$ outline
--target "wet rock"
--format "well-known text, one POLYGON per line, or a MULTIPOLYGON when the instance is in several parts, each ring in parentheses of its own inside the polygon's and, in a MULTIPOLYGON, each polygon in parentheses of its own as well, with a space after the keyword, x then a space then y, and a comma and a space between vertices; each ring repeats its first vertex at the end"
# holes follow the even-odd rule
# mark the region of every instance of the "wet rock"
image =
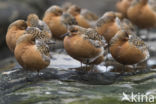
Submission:
POLYGON ((120 75, 121 74, 111 72, 99 73, 98 73, 91 72, 83 75, 79 75, 80 79, 84 82, 89 84, 102 85, 106 85, 114 83, 116 80, 120 75))
MULTIPOLYGON (((39 75, 35 72, 31 72, 23 70, 17 63, 13 57, 0 62, 0 67, 1 65, 0 72, 0 104, 28 104, 32 103, 37 104, 52 104, 50 103, 59 104, 84 104, 89 103, 87 104, 101 103, 105 103, 110 104, 108 103, 116 102, 116 104, 121 104, 122 93, 124 92, 131 95, 131 92, 140 93, 148 93, 153 94, 152 91, 155 91, 156 81, 156 76, 154 68, 155 64, 150 64, 153 69, 146 72, 142 71, 135 74, 131 74, 123 75, 119 74, 116 68, 121 69, 122 65, 119 64, 112 60, 107 63, 112 66, 112 72, 108 72, 104 67, 100 67, 103 73, 98 72, 94 69, 90 70, 89 67, 82 66, 82 68, 80 63, 69 56, 62 50, 57 50, 52 53, 54 59, 51 60, 51 63, 48 68, 41 71, 39 75)), ((129 66, 126 68, 131 71, 133 67, 129 66)), ((139 69, 143 68, 140 64, 137 68, 139 69)), ((155 57, 152 57, 153 62, 154 61, 155 57)), ((106 63, 104 63, 99 66, 101 66, 106 63)))

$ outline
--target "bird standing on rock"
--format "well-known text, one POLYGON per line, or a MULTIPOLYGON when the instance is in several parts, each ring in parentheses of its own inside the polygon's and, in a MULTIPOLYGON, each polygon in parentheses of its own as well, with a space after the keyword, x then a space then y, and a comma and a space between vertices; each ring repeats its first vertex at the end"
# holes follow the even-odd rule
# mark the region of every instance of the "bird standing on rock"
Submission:
POLYGON ((13 53, 14 51, 14 50, 16 46, 16 42, 21 35, 23 35, 23 34, 25 31, 27 27, 27 23, 23 20, 16 20, 16 21, 10 24, 8 28, 8 30, 6 36, 6 42, 9 48, 13 53))
POLYGON ((147 60, 150 57, 147 45, 145 44, 143 40, 142 40, 132 32, 127 30, 121 30, 117 32, 115 36, 111 39, 110 44, 110 52, 114 59, 120 63, 124 65, 132 65, 140 63, 147 60))
POLYGON ((74 26, 74 25, 69 28, 69 32, 65 38, 64 39, 64 47, 68 54, 75 59, 80 61, 82 63, 92 65, 96 64, 100 64, 104 59, 104 54, 105 50, 104 49, 105 41, 102 36, 98 35, 98 34, 95 29, 88 28, 88 29, 83 28, 79 26, 74 26))
POLYGON ((46 68, 50 63, 50 57, 49 48, 47 44, 41 39, 36 39, 36 36, 38 36, 42 33, 39 32, 36 32, 35 28, 30 28, 33 29, 34 29, 35 32, 32 32, 32 30, 27 29, 26 31, 17 41, 15 50, 14 52, 16 59, 22 67, 26 70, 35 71, 39 72, 42 69, 46 68))

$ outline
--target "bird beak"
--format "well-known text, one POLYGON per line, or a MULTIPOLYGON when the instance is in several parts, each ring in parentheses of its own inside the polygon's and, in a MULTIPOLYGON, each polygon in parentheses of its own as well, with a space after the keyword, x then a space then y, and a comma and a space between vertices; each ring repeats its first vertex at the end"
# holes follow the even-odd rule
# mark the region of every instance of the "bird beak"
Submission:
POLYGON ((69 36, 70 33, 68 32, 64 34, 59 37, 64 38, 65 36, 69 36))

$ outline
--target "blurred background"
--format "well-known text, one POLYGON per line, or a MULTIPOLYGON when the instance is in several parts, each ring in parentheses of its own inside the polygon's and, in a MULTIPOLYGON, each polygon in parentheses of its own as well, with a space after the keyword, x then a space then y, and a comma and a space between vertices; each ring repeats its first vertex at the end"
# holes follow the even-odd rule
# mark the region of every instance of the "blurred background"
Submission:
POLYGON ((0 43, 0 60, 4 60, 3 59, 13 55, 9 50, 6 45, 5 38, 5 37, 7 30, 9 24, 18 19, 26 19, 28 14, 31 13, 37 13, 41 19, 43 15, 45 10, 50 6, 53 5, 61 5, 65 2, 71 2, 83 8, 86 8, 92 11, 98 15, 99 16, 100 16, 106 11, 111 10, 115 10, 115 2, 117 2, 117 0, 0 0, 0 15, 1 13, 0 20, 0 36, 1 34, 0 43))

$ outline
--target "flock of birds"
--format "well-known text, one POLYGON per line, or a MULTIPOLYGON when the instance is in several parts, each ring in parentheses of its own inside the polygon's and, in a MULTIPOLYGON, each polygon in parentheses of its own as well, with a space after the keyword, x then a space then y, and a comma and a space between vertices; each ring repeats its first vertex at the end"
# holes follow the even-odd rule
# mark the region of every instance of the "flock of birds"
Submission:
POLYGON ((63 41, 64 47, 66 51, 70 56, 84 64, 91 65, 91 66, 100 64, 101 62, 106 61, 106 54, 110 53, 115 60, 120 63, 124 65, 134 65, 146 61, 150 57, 148 48, 144 41, 140 37, 136 35, 135 25, 140 28, 148 29, 152 28, 156 26, 156 5, 149 0, 119 0, 116 5, 119 12, 109 11, 99 18, 97 15, 86 9, 83 9, 71 3, 66 3, 61 6, 53 5, 46 10, 42 20, 35 14, 29 14, 26 20, 17 20, 10 24, 6 36, 6 41, 9 48, 15 55, 16 59, 19 63, 24 69, 38 72, 42 69, 46 68, 50 63, 51 57, 50 53, 49 46, 55 44, 55 40, 63 41))

